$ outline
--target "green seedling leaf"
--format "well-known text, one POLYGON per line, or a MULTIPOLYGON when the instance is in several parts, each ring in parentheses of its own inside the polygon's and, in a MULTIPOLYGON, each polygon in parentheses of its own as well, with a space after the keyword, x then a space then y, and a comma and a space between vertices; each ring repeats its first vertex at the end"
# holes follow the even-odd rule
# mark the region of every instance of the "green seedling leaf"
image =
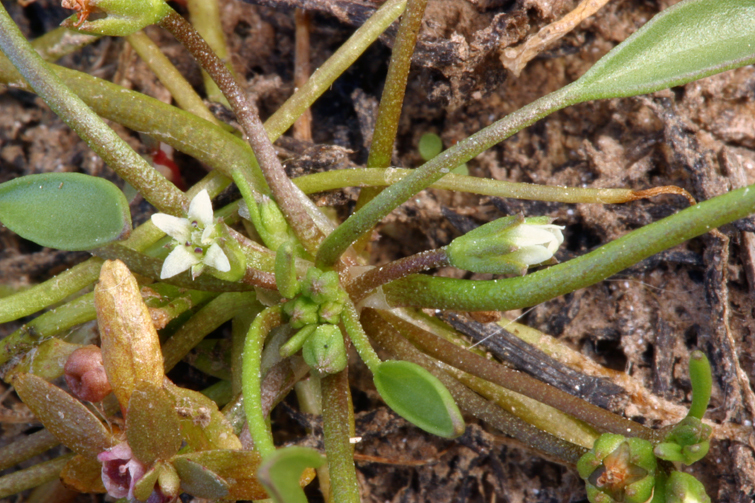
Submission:
POLYGON ((114 444, 111 433, 104 426, 83 404, 61 389, 32 374, 18 374, 12 384, 23 401, 48 430, 63 444, 78 454, 95 460, 97 455, 114 444))
MULTIPOLYGON (((231 500, 259 500, 267 498, 267 493, 258 479, 256 474, 261 462, 261 458, 258 452, 242 450, 209 450, 178 456, 173 459, 173 463, 180 476, 182 489, 198 497, 200 489, 206 494, 212 491, 220 492, 224 487, 227 492, 224 498, 231 500), (193 487, 199 481, 187 479, 198 473, 202 480, 202 487, 193 487), (225 485, 219 484, 220 480, 225 485)), ((211 498, 219 498, 218 495, 211 498)))
POLYGON ((161 388, 146 381, 140 381, 136 386, 131 396, 126 417, 126 433, 128 442, 135 457, 148 467, 156 461, 169 459, 177 453, 182 444, 181 429, 172 398, 161 388))
POLYGON ((311 478, 311 474, 304 470, 321 467, 325 460, 317 451, 308 448, 292 446, 277 450, 265 459, 257 474, 260 481, 264 486, 272 499, 277 503, 306 503, 307 499, 302 489, 302 485, 306 485, 311 478))
POLYGON ((112 183, 101 178, 75 173, 47 173, 21 177, 0 184, 0 222, 24 238, 43 246, 65 250, 89 250, 126 237, 131 232, 131 220, 128 204, 122 192, 112 183))
POLYGON ((63 375, 64 367, 69 356, 77 349, 82 346, 76 344, 72 344, 57 338, 52 338, 45 341, 38 346, 27 353, 21 360, 21 361, 6 373, 6 380, 10 380, 15 373, 29 372, 48 381, 55 380, 63 375))
POLYGON ((755 0, 687 0, 670 7, 654 17, 634 34, 607 54, 573 85, 579 101, 639 95, 683 84, 730 69, 746 65, 755 61, 755 0))
POLYGON ((689 369, 690 378, 692 386, 692 402, 688 413, 688 417, 693 417, 698 419, 702 419, 706 411, 711 396, 712 388, 712 374, 710 364, 708 359, 704 353, 696 350, 692 352, 690 356, 689 369))
POLYGON ((463 418, 450 393, 439 380, 422 367, 406 361, 388 361, 380 363, 374 371, 374 382, 378 391, 388 406, 401 416, 427 432, 446 438, 456 438, 464 432, 465 427, 463 418))
POLYGON ((106 491, 102 479, 102 464, 96 458, 92 458, 80 455, 76 455, 66 464, 60 474, 61 481, 69 488, 82 493, 105 493, 106 491))
POLYGON ((292 299, 301 291, 301 284, 297 279, 296 274, 294 248, 295 250, 294 241, 288 241, 279 247, 276 253, 275 266, 275 271, 276 285, 281 295, 286 298, 292 299))

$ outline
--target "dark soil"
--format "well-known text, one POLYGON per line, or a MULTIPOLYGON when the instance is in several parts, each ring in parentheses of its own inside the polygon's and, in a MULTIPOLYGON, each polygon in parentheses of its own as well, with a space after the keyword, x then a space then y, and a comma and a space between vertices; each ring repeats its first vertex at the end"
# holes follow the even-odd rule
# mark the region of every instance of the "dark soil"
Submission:
MULTIPOLYGON (((652 427, 679 421, 689 400, 688 355, 697 347, 709 354, 714 370, 714 391, 707 417, 716 426, 710 455, 689 470, 703 481, 714 502, 751 502, 755 496, 755 437, 752 433, 755 398, 750 382, 755 374, 755 222, 746 219, 650 259, 606 281, 527 310, 505 314, 562 340, 602 365, 628 374, 647 394, 629 392, 614 410, 652 427), (636 399, 639 395, 654 397, 653 403, 636 399)), ((645 188, 663 185, 680 185, 700 201, 755 181, 755 68, 746 67, 684 86, 642 97, 586 103, 556 113, 467 163, 471 174, 503 180, 572 186, 645 188)), ((502 68, 498 54, 576 7, 574 0, 430 0, 405 102, 395 153, 395 165, 412 168, 422 163, 416 147, 421 133, 436 132, 449 146, 533 100, 576 79, 611 48, 674 0, 615 0, 530 63, 518 79, 502 68)), ((423 433, 381 407, 367 375, 358 371, 352 377, 358 417, 358 468, 364 501, 450 501, 564 502, 585 500, 583 485, 575 472, 519 448, 491 428, 471 422, 465 435, 453 443, 423 433)), ((688 206, 683 197, 667 196, 621 205, 562 204, 495 199, 427 190, 387 218, 372 249, 377 263, 449 243, 465 227, 515 212, 552 216, 565 227, 566 242, 558 258, 566 260, 688 206)), ((375 44, 313 107, 315 149, 282 142, 290 169, 299 172, 322 168, 336 158, 342 166, 365 163, 369 130, 389 59, 394 30, 375 44)), ((267 117, 293 92, 294 0, 258 0, 262 7, 235 0, 221 0, 224 26, 236 71, 267 117)), ((75 171, 110 176, 109 170, 35 95, 0 89, 0 182, 25 174, 53 171, 75 171)), ((145 66, 120 40, 103 40, 58 62, 160 98, 170 97, 145 66)), ((15 288, 43 280, 88 256, 42 249, 0 228, 0 285, 15 288)), ((302 2, 318 9, 312 20, 312 67, 317 69, 379 1, 357 0, 310 1, 302 2)), ((2 1, 30 38, 55 27, 67 12, 41 0, 22 8, 13 1, 2 1)), ((200 91, 202 75, 184 51, 164 31, 147 31, 200 91)), ((352 209, 356 191, 347 191, 334 198, 344 216, 352 209)), ((189 182, 202 174, 196 163, 179 155, 189 182)), ((7 397, 0 419, 24 413, 7 397)), ((120 127, 119 131, 140 152, 147 152, 136 135, 120 127)), ((20 425, 7 423, 6 438, 19 432, 20 425)), ((0 326, 0 336, 10 333, 17 325, 0 326)))

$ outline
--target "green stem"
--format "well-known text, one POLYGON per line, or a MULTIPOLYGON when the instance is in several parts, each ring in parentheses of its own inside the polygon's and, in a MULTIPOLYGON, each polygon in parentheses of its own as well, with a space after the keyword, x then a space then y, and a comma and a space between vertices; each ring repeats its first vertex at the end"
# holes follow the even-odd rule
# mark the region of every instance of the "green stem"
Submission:
POLYGON ((324 444, 327 455, 328 469, 330 476, 330 502, 335 503, 357 503, 361 502, 353 457, 354 447, 348 440, 353 436, 354 420, 348 378, 348 367, 339 373, 323 377, 321 381, 323 420, 323 430, 324 444))
POLYGON ((692 389, 692 399, 688 414, 688 417, 694 417, 698 419, 702 419, 707 409, 708 404, 710 400, 712 388, 712 376, 710 363, 706 355, 700 351, 693 351, 690 356, 689 367, 689 372, 692 389))
POLYGON ((253 440, 255 448, 264 458, 275 451, 272 435, 267 425, 262 406, 260 366, 262 350, 266 336, 272 328, 282 323, 282 308, 279 304, 268 308, 261 312, 251 325, 245 341, 243 357, 242 382, 244 408, 246 413, 248 427, 253 440))
POLYGON ((392 52, 385 83, 379 107, 367 164, 367 168, 386 168, 391 165, 391 160, 405 93, 413 53, 427 2, 427 0, 409 0, 407 4, 406 10, 401 19, 392 52))
POLYGON ((58 478, 62 469, 75 454, 67 454, 52 460, 33 465, 29 468, 22 470, 0 477, 0 498, 4 498, 41 485, 58 478))
POLYGON ((382 362, 372 347, 366 334, 359 320, 359 316, 353 303, 348 298, 344 303, 344 308, 341 317, 344 328, 356 350, 360 357, 373 374, 382 362))
POLYGON ((155 170, 109 127, 100 117, 87 107, 81 99, 73 93, 47 65, 26 40, 11 19, 4 7, 0 7, 0 48, 35 91, 87 144, 98 155, 124 179, 135 188, 152 204, 162 212, 183 217, 189 201, 184 194, 155 170))
POLYGON ((245 95, 228 69, 190 24, 174 11, 161 20, 160 25, 167 30, 182 43, 207 73, 211 76, 228 100, 242 128, 253 151, 274 198, 289 224, 307 251, 314 255, 324 235, 311 217, 301 199, 306 197, 289 179, 260 120, 256 106, 247 100, 245 95))
POLYGON ((0 449, 0 470, 5 470, 46 451, 60 444, 60 442, 49 430, 43 429, 39 431, 25 436, 20 439, 5 446, 0 449))
POLYGON ((162 349, 164 361, 165 372, 169 371, 208 334, 227 321, 233 318, 241 309, 246 307, 256 299, 254 293, 242 293, 228 292, 220 295, 211 301, 194 315, 164 344, 162 349))
POLYGON ((390 306, 409 306, 466 311, 497 310, 505 311, 536 305, 556 297, 596 283, 642 260, 707 232, 712 229, 744 217, 755 211, 755 186, 750 186, 719 196, 686 209, 676 214, 627 234, 587 254, 556 266, 521 277, 487 281, 474 281, 414 275, 383 286, 383 291, 390 306))
MULTIPOLYGON (((225 63, 232 74, 233 70, 229 62, 230 57, 222 27, 219 5, 217 0, 187 0, 187 6, 189 11, 191 23, 217 56, 225 63)), ((203 78, 205 89, 208 99, 222 104, 226 106, 230 105, 218 87, 207 73, 203 71, 203 78)))
MULTIPOLYGON (((597 188, 564 187, 502 181, 465 175, 459 175, 451 173, 431 185, 430 188, 507 198, 573 203, 585 203, 616 204, 637 200, 637 191, 621 188, 597 188)), ((353 169, 328 171, 305 175, 294 179, 294 183, 307 194, 339 189, 347 187, 380 187, 391 186, 409 175, 414 170, 398 168, 355 168, 353 169)))
POLYGON ((406 0, 388 0, 320 67, 313 73, 309 80, 276 111, 266 122, 266 127, 272 141, 282 135, 324 92, 328 90, 334 81, 355 62, 358 57, 399 17, 406 7, 406 0))
POLYGON ((533 102, 478 132, 445 151, 412 172, 401 181, 387 188, 360 210, 354 214, 324 240, 317 256, 316 265, 321 268, 331 266, 351 244, 397 207, 447 174, 456 167, 542 118, 573 103, 571 87, 567 86, 533 102))
POLYGON ((155 43, 143 32, 137 32, 125 37, 140 57, 155 74, 159 80, 169 91, 179 107, 221 127, 220 122, 209 112, 201 98, 155 43))

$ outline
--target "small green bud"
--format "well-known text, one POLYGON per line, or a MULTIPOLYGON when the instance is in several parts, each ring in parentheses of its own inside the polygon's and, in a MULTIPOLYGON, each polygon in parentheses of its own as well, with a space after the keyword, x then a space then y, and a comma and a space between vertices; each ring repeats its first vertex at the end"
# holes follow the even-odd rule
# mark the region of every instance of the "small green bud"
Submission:
POLYGON ((75 10, 79 12, 63 21, 62 26, 90 34, 108 36, 126 36, 136 32, 150 25, 157 23, 170 13, 171 9, 164 0, 62 0, 62 8, 75 10), (88 21, 88 16, 93 13, 105 15, 92 21, 88 21))
POLYGON ((302 355, 307 365, 316 370, 322 375, 333 374, 339 372, 345 368, 347 364, 347 357, 343 337, 339 328, 334 325, 319 325, 315 331, 306 340, 302 349, 302 355))
POLYGON ((710 503, 711 499, 707 494, 704 487, 701 482, 691 475, 678 471, 674 471, 670 476, 667 482, 665 491, 666 503, 710 503))
POLYGON ((320 306, 319 313, 319 319, 321 323, 326 323, 335 325, 340 322, 340 314, 342 313, 344 306, 342 302, 326 302, 320 306))
POLYGON ((550 260, 563 241, 562 227, 550 224, 551 219, 547 217, 535 217, 526 219, 521 215, 513 215, 486 224, 456 239, 445 248, 450 264, 456 267, 478 273, 507 274, 525 274, 528 267, 545 263, 550 260))
POLYGON ((637 503, 644 503, 652 497, 657 466, 652 444, 645 440, 637 438, 628 438, 614 434, 603 434, 595 443, 593 449, 580 458, 576 466, 581 478, 585 479, 588 498, 591 503, 612 503, 616 502, 637 503))
POLYGON ((283 304, 283 310, 290 318, 290 324, 292 328, 298 329, 308 325, 317 323, 319 319, 318 315, 319 305, 304 297, 300 297, 296 299, 283 304))
POLYGON ((264 241, 272 250, 276 251, 278 247, 290 239, 288 231, 289 227, 283 214, 276 203, 267 196, 263 196, 262 201, 258 204, 261 223, 261 228, 257 229, 264 241))
POLYGON ((659 444, 655 447, 655 455, 661 459, 674 462, 680 462, 689 465, 703 458, 708 452, 710 445, 709 439, 712 433, 712 428, 705 424, 695 417, 688 416, 670 430, 664 439, 664 442, 659 444))
POLYGON ((282 296, 291 299, 298 295, 301 289, 301 285, 296 276, 294 245, 293 241, 288 241, 279 247, 276 253, 275 266, 275 277, 278 290, 282 296))

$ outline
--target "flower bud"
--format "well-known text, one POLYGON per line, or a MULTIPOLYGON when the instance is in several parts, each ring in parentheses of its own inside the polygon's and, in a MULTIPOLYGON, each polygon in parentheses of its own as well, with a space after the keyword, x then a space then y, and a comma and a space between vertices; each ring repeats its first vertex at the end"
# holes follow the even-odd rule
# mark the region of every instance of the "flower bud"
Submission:
POLYGON ((73 395, 82 400, 92 402, 98 402, 104 399, 112 390, 104 368, 101 350, 98 346, 90 345, 75 350, 70 356, 65 364, 64 375, 67 384, 73 395))
POLYGON ((553 258, 554 253, 563 242, 562 226, 552 225, 550 217, 539 217, 525 218, 521 215, 513 215, 486 224, 456 239, 445 248, 450 264, 458 268, 478 273, 507 274, 525 274, 528 267, 545 263, 553 258))
POLYGON ((64 21, 62 26, 90 34, 110 36, 126 36, 136 32, 152 24, 156 24, 172 10, 164 0, 62 0, 62 7, 79 12, 64 21), (97 18, 89 22, 88 17, 93 14, 97 14, 97 18))
POLYGON ((298 329, 310 324, 314 324, 318 322, 318 314, 319 306, 308 298, 300 297, 296 299, 283 304, 283 310, 290 318, 290 324, 292 328, 298 329))
POLYGON ((339 372, 345 368, 347 364, 347 357, 342 334, 339 328, 334 325, 320 325, 306 340, 302 349, 302 355, 307 365, 316 370, 322 375, 333 374, 339 372))
POLYGON ((712 433, 712 428, 704 424, 697 417, 688 416, 670 430, 664 439, 664 442, 657 445, 654 450, 656 456, 661 459, 674 462, 680 462, 689 465, 703 458, 708 452, 710 445, 709 439, 712 433))
POLYGON ((591 503, 612 503, 616 502, 637 503, 644 503, 650 499, 654 489, 657 464, 651 442, 637 438, 628 438, 614 434, 603 434, 595 443, 593 449, 581 457, 576 466, 581 478, 585 479, 588 498, 591 503))

